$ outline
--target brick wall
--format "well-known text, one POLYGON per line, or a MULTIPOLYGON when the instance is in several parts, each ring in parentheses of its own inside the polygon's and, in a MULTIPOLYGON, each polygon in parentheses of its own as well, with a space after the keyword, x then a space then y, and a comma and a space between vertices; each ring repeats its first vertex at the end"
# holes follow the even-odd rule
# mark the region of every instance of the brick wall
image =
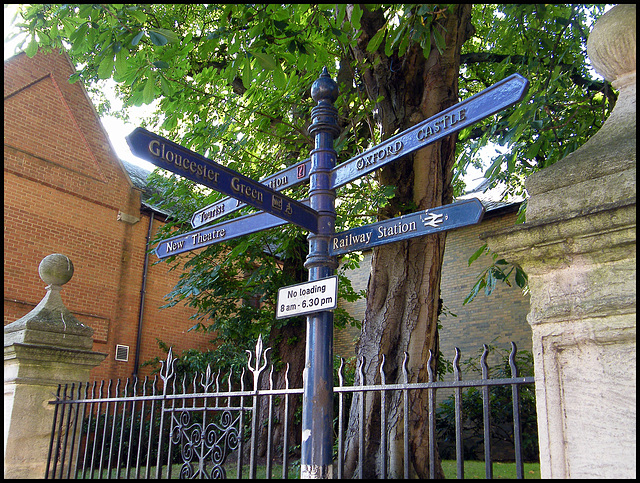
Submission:
MULTIPOLYGON (((511 212, 497 216, 486 215, 481 224, 448 232, 442 272, 441 287, 442 298, 447 309, 458 317, 441 315, 440 349, 446 359, 452 362, 457 346, 461 351, 462 360, 476 355, 484 343, 495 345, 506 349, 510 348, 509 342, 513 340, 519 349, 531 350, 531 330, 526 320, 529 307, 529 296, 523 296, 521 290, 516 286, 510 288, 500 282, 490 297, 480 292, 474 301, 464 307, 462 303, 474 284, 479 273, 491 263, 491 257, 483 256, 469 267, 468 259, 482 244, 478 237, 480 233, 514 225, 517 214, 511 212)), ((359 330, 350 327, 335 332, 334 353, 347 359, 355 354, 352 341, 359 336, 359 330)), ((360 269, 349 274, 355 289, 366 289, 369 277, 372 251, 364 253, 364 259, 360 264, 360 269)), ((341 307, 346 309, 359 320, 363 320, 367 301, 363 299, 353 303, 341 302, 341 307)))
POLYGON ((532 350, 531 330, 526 318, 529 308, 529 296, 523 296, 521 289, 514 284, 510 287, 503 283, 498 283, 492 294, 487 297, 482 290, 472 302, 463 307, 462 303, 476 281, 479 273, 492 263, 491 256, 483 256, 468 266, 468 259, 483 244, 478 237, 480 233, 515 225, 516 213, 508 213, 503 215, 492 217, 488 215, 481 224, 449 232, 447 236, 444 265, 441 282, 441 289, 444 305, 458 317, 441 316, 440 345, 441 351, 446 359, 451 361, 455 354, 455 346, 460 349, 463 360, 482 351, 482 343, 492 344, 505 349, 510 349, 509 341, 514 341, 519 349, 532 350))
MULTIPOLYGON (((23 53, 4 62, 5 81, 4 218, 4 325, 13 322, 33 309, 46 293, 38 272, 39 262, 52 252, 66 254, 74 264, 74 277, 64 286, 61 294, 66 306, 80 320, 94 329, 94 350, 109 354, 106 360, 91 372, 94 379, 130 377, 133 372, 138 325, 146 239, 150 214, 141 212, 140 192, 134 188, 115 152, 81 83, 71 84, 67 81, 73 69, 66 55, 41 53, 30 59, 23 53), (114 361, 116 343, 130 347, 129 362, 114 361), (134 224, 118 220, 120 211, 141 220, 134 224)), ((165 264, 153 265, 157 259, 152 253, 149 264, 142 331, 140 362, 164 355, 157 346, 156 337, 174 346, 177 353, 186 348, 207 348, 209 336, 186 332, 194 323, 188 320, 194 311, 181 305, 162 310, 163 296, 170 291, 178 280, 180 270, 169 272, 165 264)), ((150 372, 149 368, 139 371, 140 376, 150 372)), ((155 220, 154 232, 162 221, 155 220)))

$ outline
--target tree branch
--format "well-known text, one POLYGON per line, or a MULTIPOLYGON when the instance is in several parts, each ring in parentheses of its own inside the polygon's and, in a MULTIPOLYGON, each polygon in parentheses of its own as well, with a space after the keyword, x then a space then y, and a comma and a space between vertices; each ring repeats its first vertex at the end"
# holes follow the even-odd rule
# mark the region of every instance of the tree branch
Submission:
MULTIPOLYGON (((520 55, 514 55, 498 54, 486 52, 484 52, 462 54, 460 58, 461 64, 488 63, 499 63, 510 57, 510 63, 514 65, 520 65, 529 63, 530 59, 528 56, 520 55)), ((569 72, 569 77, 575 85, 582 87, 589 91, 594 91, 605 92, 605 88, 610 91, 609 83, 597 81, 585 78, 579 74, 573 65, 561 63, 559 65, 564 72, 569 72)))

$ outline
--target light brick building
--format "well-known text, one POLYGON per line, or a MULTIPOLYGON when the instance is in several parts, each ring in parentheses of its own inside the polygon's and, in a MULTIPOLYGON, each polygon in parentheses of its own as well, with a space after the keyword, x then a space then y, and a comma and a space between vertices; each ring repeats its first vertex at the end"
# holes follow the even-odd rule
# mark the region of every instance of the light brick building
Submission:
MULTIPOLYGON (((164 357, 155 338, 173 345, 178 354, 185 348, 210 348, 207 335, 187 331, 193 324, 189 319, 194 310, 180 305, 160 311, 164 297, 178 281, 179 271, 168 272, 166 264, 155 265, 152 254, 145 273, 146 240, 152 220, 152 235, 163 222, 164 216, 141 201, 141 190, 132 181, 123 164, 116 155, 94 108, 81 83, 69 84, 68 79, 75 70, 66 54, 39 54, 30 59, 23 53, 4 61, 4 325, 13 322, 33 309, 45 294, 45 287, 38 274, 39 263, 47 254, 58 253, 67 255, 74 263, 75 275, 63 288, 62 297, 69 310, 81 321, 94 329, 94 351, 108 353, 107 359, 91 372, 94 379, 127 378, 133 374, 136 358, 139 364, 156 356, 164 357), (115 361, 116 345, 128 346, 128 361, 115 361), (141 308, 143 277, 146 281, 144 304, 141 308)), ((138 375, 149 374, 149 368, 140 368, 138 375)))
MULTIPOLYGON (((531 330, 526 318, 529 308, 529 295, 522 296, 522 290, 515 285, 511 287, 499 282, 491 296, 486 296, 482 290, 471 303, 463 306, 463 301, 475 283, 479 273, 491 263, 491 256, 482 256, 469 266, 468 259, 483 245, 478 236, 481 233, 515 225, 519 203, 497 203, 490 201, 490 197, 480 191, 469 194, 482 200, 486 210, 485 216, 480 224, 449 231, 447 235, 441 282, 441 294, 446 310, 440 318, 442 327, 439 333, 440 349, 446 360, 453 361, 456 346, 461 350, 461 359, 465 360, 481 351, 483 342, 505 349, 510 349, 510 341, 514 341, 518 349, 531 350, 531 330), (446 315, 447 311, 458 316, 446 315)), ((359 335, 359 329, 349 327, 335 333, 334 353, 346 359, 355 355, 354 342, 359 335)), ((355 290, 366 290, 369 278, 372 250, 363 253, 364 259, 360 264, 360 270, 347 272, 355 290)), ((363 321, 367 301, 362 299, 352 303, 341 303, 341 307, 346 309, 358 320, 363 321)))

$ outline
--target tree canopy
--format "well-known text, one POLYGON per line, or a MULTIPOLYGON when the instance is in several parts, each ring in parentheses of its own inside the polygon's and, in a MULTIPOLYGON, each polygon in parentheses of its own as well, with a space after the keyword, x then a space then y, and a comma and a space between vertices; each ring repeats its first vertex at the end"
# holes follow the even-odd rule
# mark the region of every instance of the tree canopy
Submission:
MULTIPOLYGON (((445 5, 276 5, 211 4, 205 5, 46 4, 22 6, 20 27, 30 35, 22 46, 30 57, 41 47, 64 48, 79 67, 71 82, 81 79, 97 99, 100 112, 110 111, 109 102, 100 87, 104 79, 114 79, 125 108, 111 114, 127 118, 127 107, 158 102, 156 111, 146 122, 153 130, 247 175, 258 179, 308 156, 313 143, 307 131, 312 103, 308 89, 325 65, 340 82, 341 94, 337 102, 343 131, 335 143, 339 163, 381 141, 381 121, 399 106, 390 106, 383 89, 368 93, 365 78, 370 70, 380 64, 391 73, 398 70, 413 46, 417 44, 427 58, 431 48, 443 50, 445 40, 438 27, 452 7, 445 5), (355 58, 354 49, 361 40, 363 12, 381 10, 383 20, 364 47, 369 57, 355 58)), ((527 175, 553 163, 572 152, 599 129, 616 99, 609 85, 594 78, 586 59, 586 39, 592 22, 603 12, 603 5, 516 5, 474 5, 472 20, 475 32, 463 47, 460 63, 459 96, 464 99, 516 71, 532 83, 526 100, 515 107, 461 132, 456 147, 456 162, 453 178, 454 194, 461 194, 465 188, 462 178, 469 166, 483 167, 478 151, 490 142, 498 146, 498 153, 484 169, 491 184, 504 183, 506 196, 525 195, 523 182, 527 175)), ((395 186, 381 184, 372 176, 340 189, 337 230, 371 222, 394 195, 395 186)), ((184 221, 191 212, 220 196, 193 188, 180 209, 174 206, 177 221, 184 221)))
MULTIPOLYGON (((366 10, 383 9, 384 22, 366 45, 367 52, 380 51, 381 56, 354 60, 352 50, 360 38, 363 7, 353 6, 353 15, 346 15, 349 5, 248 5, 238 4, 184 5, 50 4, 23 6, 21 27, 30 34, 24 45, 27 55, 34 55, 38 47, 64 47, 79 67, 72 80, 82 79, 85 85, 97 87, 103 79, 114 79, 125 102, 123 111, 115 115, 126 116, 126 107, 159 101, 155 115, 147 124, 193 149, 258 178, 308 155, 312 142, 306 130, 311 105, 309 87, 326 64, 343 88, 337 102, 344 131, 336 143, 340 163, 382 139, 376 124, 385 101, 382 91, 376 98, 366 91, 363 79, 371 63, 388 61, 386 68, 393 72, 413 44, 419 44, 426 57, 431 48, 444 49, 444 38, 437 28, 449 9, 448 5, 369 5, 366 10)), ((528 78, 532 85, 526 100, 496 119, 490 119, 460 134, 455 182, 468 165, 481 162, 474 154, 490 140, 504 148, 485 172, 492 181, 507 181, 508 193, 521 193, 523 176, 553 163, 578 147, 599 128, 616 97, 607 83, 594 79, 586 59, 586 39, 592 22, 603 12, 603 5, 474 5, 472 16, 475 33, 463 47, 461 58, 460 97, 464 99, 516 71, 528 78)), ((353 223, 366 206, 356 203, 360 209, 346 211, 340 221, 344 224, 353 223)), ((369 215, 384 197, 366 207, 369 215)), ((108 109, 108 102, 103 98, 102 108, 108 109)))

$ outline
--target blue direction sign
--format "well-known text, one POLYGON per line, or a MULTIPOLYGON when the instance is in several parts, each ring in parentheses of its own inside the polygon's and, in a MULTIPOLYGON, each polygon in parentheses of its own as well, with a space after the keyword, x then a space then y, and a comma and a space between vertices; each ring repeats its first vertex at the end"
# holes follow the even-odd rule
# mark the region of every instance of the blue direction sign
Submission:
POLYGON ((154 164, 193 181, 225 194, 315 233, 318 229, 318 215, 316 211, 298 201, 281 194, 262 184, 183 147, 173 142, 141 128, 136 128, 126 139, 133 154, 154 164))
MULTIPOLYGON (((195 230, 185 234, 172 237, 161 241, 155 249, 156 256, 161 259, 214 244, 227 241, 241 236, 284 225, 288 222, 279 217, 263 212, 259 212, 240 217, 208 227, 195 230)), ((302 204, 308 204, 309 200, 304 200, 302 204)))
POLYGON ((520 101, 527 92, 528 80, 518 74, 514 74, 475 95, 431 117, 400 133, 335 167, 332 171, 332 188, 335 189, 348 183, 399 158, 473 124, 520 101))
MULTIPOLYGON (((309 180, 311 164, 310 157, 261 180, 260 183, 278 191, 295 186, 309 180)), ((209 205, 195 212, 192 217, 191 222, 192 226, 196 228, 243 208, 246 204, 232 198, 228 197, 209 205)))
POLYGON ((484 215, 484 207, 478 199, 471 199, 398 217, 335 234, 331 239, 329 252, 332 257, 354 251, 367 249, 377 246, 398 241, 479 223, 484 215))

